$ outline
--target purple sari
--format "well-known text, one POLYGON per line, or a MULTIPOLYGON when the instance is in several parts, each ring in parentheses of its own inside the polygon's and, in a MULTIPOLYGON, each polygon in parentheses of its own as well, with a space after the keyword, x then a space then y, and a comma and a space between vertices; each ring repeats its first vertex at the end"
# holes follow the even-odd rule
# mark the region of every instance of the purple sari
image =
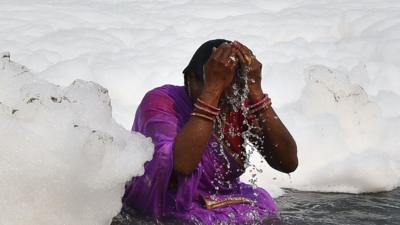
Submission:
POLYGON ((189 222, 194 221, 201 224, 212 224, 219 223, 240 224, 249 223, 262 220, 277 214, 277 208, 275 202, 265 190, 240 182, 239 177, 244 171, 238 162, 229 154, 223 157, 215 151, 217 143, 213 136, 209 141, 197 167, 190 176, 176 175, 173 171, 173 145, 176 135, 189 119, 193 108, 193 104, 187 95, 183 86, 165 85, 147 92, 137 110, 132 130, 152 138, 155 148, 153 159, 145 164, 145 172, 143 176, 133 178, 131 183, 127 187, 123 199, 124 205, 134 209, 142 214, 160 218, 173 218, 189 222), (226 172, 224 176, 218 176, 222 170, 226 172))

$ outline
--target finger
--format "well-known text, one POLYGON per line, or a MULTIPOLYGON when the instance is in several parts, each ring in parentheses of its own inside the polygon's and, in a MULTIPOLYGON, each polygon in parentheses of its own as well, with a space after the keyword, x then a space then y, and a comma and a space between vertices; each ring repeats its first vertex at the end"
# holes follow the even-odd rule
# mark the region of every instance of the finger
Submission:
POLYGON ((240 62, 240 60, 237 55, 238 50, 236 50, 236 49, 232 47, 230 52, 228 56, 227 54, 228 59, 227 59, 230 64, 234 67, 236 67, 240 62))
POLYGON ((210 58, 215 56, 217 48, 215 47, 213 47, 212 50, 210 57, 210 58))
POLYGON ((244 62, 243 56, 240 52, 240 51, 235 48, 232 48, 232 52, 230 57, 234 57, 235 61, 234 59, 235 63, 235 67, 237 65, 245 65, 243 64, 244 62))
POLYGON ((238 59, 240 64, 243 65, 247 64, 246 63, 244 56, 241 51, 235 48, 234 47, 233 52, 238 59))
POLYGON ((223 62, 228 62, 233 60, 229 58, 232 54, 232 48, 230 47, 228 48, 226 48, 221 57, 221 60, 222 58, 223 62))
POLYGON ((235 42, 234 46, 242 53, 244 60, 244 64, 251 65, 252 61, 252 60, 254 57, 244 46, 240 45, 240 43, 239 42, 235 42))
POLYGON ((219 50, 215 47, 213 47, 212 50, 212 52, 208 60, 206 61, 210 61, 212 59, 216 59, 217 54, 217 50, 219 50))
POLYGON ((245 50, 241 48, 238 48, 238 52, 239 52, 241 57, 241 61, 242 65, 251 65, 252 59, 252 55, 251 55, 245 50))
POLYGON ((239 50, 242 54, 244 59, 245 59, 246 62, 248 62, 248 59, 251 58, 251 54, 246 50, 244 48, 240 47, 239 50))
POLYGON ((248 52, 238 41, 234 41, 233 44, 233 46, 242 52, 242 54, 247 54, 248 52))
POLYGON ((217 49, 215 53, 215 58, 217 59, 221 59, 221 57, 224 51, 228 46, 228 44, 229 43, 225 42, 221 44, 217 49))
POLYGON ((236 43, 239 47, 240 45, 241 50, 242 49, 247 53, 251 55, 253 55, 253 52, 246 46, 240 42, 238 41, 234 41, 234 43, 236 43))

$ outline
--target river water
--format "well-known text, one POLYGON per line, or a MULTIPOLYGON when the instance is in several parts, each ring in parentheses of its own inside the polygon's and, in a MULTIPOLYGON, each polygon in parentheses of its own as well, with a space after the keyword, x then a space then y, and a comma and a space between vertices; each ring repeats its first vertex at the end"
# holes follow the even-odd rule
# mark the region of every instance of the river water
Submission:
POLYGON ((389 225, 400 225, 400 187, 392 191, 387 192, 364 194, 323 193, 315 192, 302 192, 291 190, 286 190, 286 194, 278 198, 277 201, 281 211, 281 220, 278 224, 292 224, 296 225, 307 224, 321 224, 328 225, 332 224, 351 225, 359 224, 368 225, 382 224, 389 225))
MULTIPOLYGON (((267 221, 260 224, 289 225, 314 225, 312 224, 335 225, 339 224, 342 225, 374 225, 378 224, 391 225, 400 225, 400 188, 388 192, 361 194, 328 193, 314 192, 304 192, 292 190, 286 190, 285 194, 276 200, 280 210, 280 220, 267 221)), ((136 219, 130 216, 119 216, 114 221, 111 225, 134 225, 139 224, 144 225, 157 224, 147 219, 136 219)))

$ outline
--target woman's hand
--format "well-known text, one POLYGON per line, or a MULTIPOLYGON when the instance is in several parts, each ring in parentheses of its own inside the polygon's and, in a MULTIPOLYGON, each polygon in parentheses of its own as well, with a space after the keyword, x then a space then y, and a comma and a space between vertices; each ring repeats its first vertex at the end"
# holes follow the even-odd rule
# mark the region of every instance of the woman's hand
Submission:
POLYGON ((231 43, 223 43, 218 48, 214 48, 212 53, 208 61, 204 66, 204 91, 209 92, 216 94, 220 96, 224 90, 231 86, 234 78, 236 69, 239 63, 236 57, 235 57, 237 50, 233 48, 231 43))
POLYGON ((253 54, 251 50, 244 45, 237 41, 234 41, 232 45, 236 50, 237 48, 237 56, 239 59, 242 70, 247 69, 248 71, 248 75, 247 73, 249 92, 249 97, 252 102, 257 102, 263 98, 264 96, 261 85, 261 75, 262 65, 256 58, 253 54))

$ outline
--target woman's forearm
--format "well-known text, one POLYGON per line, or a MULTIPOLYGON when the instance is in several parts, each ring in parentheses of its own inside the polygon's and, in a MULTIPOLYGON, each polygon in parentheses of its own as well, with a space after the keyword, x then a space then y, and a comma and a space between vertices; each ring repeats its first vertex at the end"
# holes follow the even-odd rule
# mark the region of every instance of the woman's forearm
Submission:
MULTIPOLYGON (((184 126, 179 132, 176 137, 174 142, 173 153, 173 162, 174 171, 181 174, 188 175, 195 169, 199 162, 201 158, 203 152, 207 144, 213 129, 213 122, 206 119, 195 116, 192 116, 184 126)), ((219 101, 220 93, 214 91, 204 90, 200 97, 203 101, 213 106, 217 106, 219 101)))
MULTIPOLYGON (((277 115, 271 106, 268 107, 260 111, 255 115, 258 121, 258 125, 261 129, 260 135, 262 139, 261 143, 259 142, 255 143, 258 147, 259 151, 270 165, 272 167, 282 172, 288 173, 292 172, 296 169, 298 164, 297 153, 297 148, 296 143, 292 136, 277 115)), ((254 102, 261 100, 261 97, 254 102)))

